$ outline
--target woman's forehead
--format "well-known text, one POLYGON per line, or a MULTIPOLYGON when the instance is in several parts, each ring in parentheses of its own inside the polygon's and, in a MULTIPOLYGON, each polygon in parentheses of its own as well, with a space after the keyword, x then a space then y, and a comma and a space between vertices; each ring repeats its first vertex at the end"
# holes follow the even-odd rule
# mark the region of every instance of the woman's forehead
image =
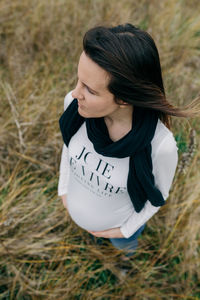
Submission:
POLYGON ((80 57, 78 65, 78 75, 79 79, 89 86, 92 85, 91 88, 98 89, 107 88, 110 77, 107 71, 106 71, 102 68, 96 63, 87 56, 84 51, 83 51, 80 57))

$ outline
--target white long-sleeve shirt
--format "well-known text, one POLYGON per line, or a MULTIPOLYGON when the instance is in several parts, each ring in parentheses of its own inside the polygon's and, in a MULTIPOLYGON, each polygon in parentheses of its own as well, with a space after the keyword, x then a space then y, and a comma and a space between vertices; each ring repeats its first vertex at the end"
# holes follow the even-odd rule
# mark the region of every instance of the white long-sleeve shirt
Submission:
MULTIPOLYGON (((100 231, 118 227, 126 239, 132 235, 158 211, 160 207, 154 207, 148 199, 143 209, 138 214, 135 210, 128 193, 127 188, 127 180, 129 168, 129 161, 130 157, 122 158, 107 157, 99 154, 95 151, 93 145, 88 138, 85 122, 71 139, 67 148, 64 143, 61 157, 59 183, 58 186, 58 196, 67 194, 67 208, 72 219, 76 224, 84 229, 94 231, 100 231)), ((175 172, 178 160, 178 149, 172 132, 159 120, 158 121, 154 136, 151 142, 152 148, 152 156, 153 173, 156 187, 160 190, 165 200, 167 199, 175 172)), ((70 91, 66 96, 64 100, 64 111, 73 99, 70 91)))

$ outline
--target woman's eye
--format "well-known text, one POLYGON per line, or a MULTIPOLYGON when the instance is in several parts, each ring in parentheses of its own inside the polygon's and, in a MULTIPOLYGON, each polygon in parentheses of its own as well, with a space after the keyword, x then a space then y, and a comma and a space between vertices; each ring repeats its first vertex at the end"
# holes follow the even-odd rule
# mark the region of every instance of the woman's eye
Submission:
POLYGON ((94 94, 87 86, 86 87, 89 92, 89 93, 94 94))

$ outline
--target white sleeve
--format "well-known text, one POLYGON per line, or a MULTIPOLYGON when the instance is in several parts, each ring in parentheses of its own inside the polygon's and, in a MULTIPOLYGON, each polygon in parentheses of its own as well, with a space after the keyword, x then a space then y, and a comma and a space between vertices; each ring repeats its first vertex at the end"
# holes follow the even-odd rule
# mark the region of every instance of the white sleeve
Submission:
MULTIPOLYGON (((69 163, 68 150, 67 146, 64 143, 63 145, 61 157, 60 167, 59 172, 58 191, 58 196, 61 196, 67 194, 68 185, 69 177, 69 173, 70 167, 69 163)), ((72 94, 71 96, 72 91, 71 91, 65 96, 64 101, 64 110, 66 110, 66 109, 73 99, 72 94)))
POLYGON ((64 143, 63 145, 61 157, 60 168, 59 173, 58 190, 58 196, 61 196, 67 194, 69 178, 69 172, 70 168, 68 154, 68 149, 64 143))
MULTIPOLYGON (((153 171, 155 182, 156 187, 160 190, 165 200, 169 197, 169 191, 174 177, 178 161, 178 150, 175 139, 174 139, 173 135, 167 135, 161 143, 157 151, 153 165, 153 171)), ((120 228, 121 231, 125 238, 129 238, 132 235, 144 224, 158 211, 160 207, 154 207, 148 199, 143 209, 138 213, 135 210, 129 218, 120 228)))

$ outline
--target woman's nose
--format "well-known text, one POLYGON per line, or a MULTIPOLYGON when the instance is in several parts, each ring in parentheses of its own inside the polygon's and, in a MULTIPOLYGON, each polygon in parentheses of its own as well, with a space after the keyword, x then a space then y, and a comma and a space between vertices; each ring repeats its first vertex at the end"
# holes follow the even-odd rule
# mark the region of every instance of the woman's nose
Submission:
POLYGON ((75 98, 79 99, 83 99, 84 97, 82 92, 82 88, 80 84, 78 83, 80 82, 78 82, 75 88, 72 93, 72 97, 75 98))

